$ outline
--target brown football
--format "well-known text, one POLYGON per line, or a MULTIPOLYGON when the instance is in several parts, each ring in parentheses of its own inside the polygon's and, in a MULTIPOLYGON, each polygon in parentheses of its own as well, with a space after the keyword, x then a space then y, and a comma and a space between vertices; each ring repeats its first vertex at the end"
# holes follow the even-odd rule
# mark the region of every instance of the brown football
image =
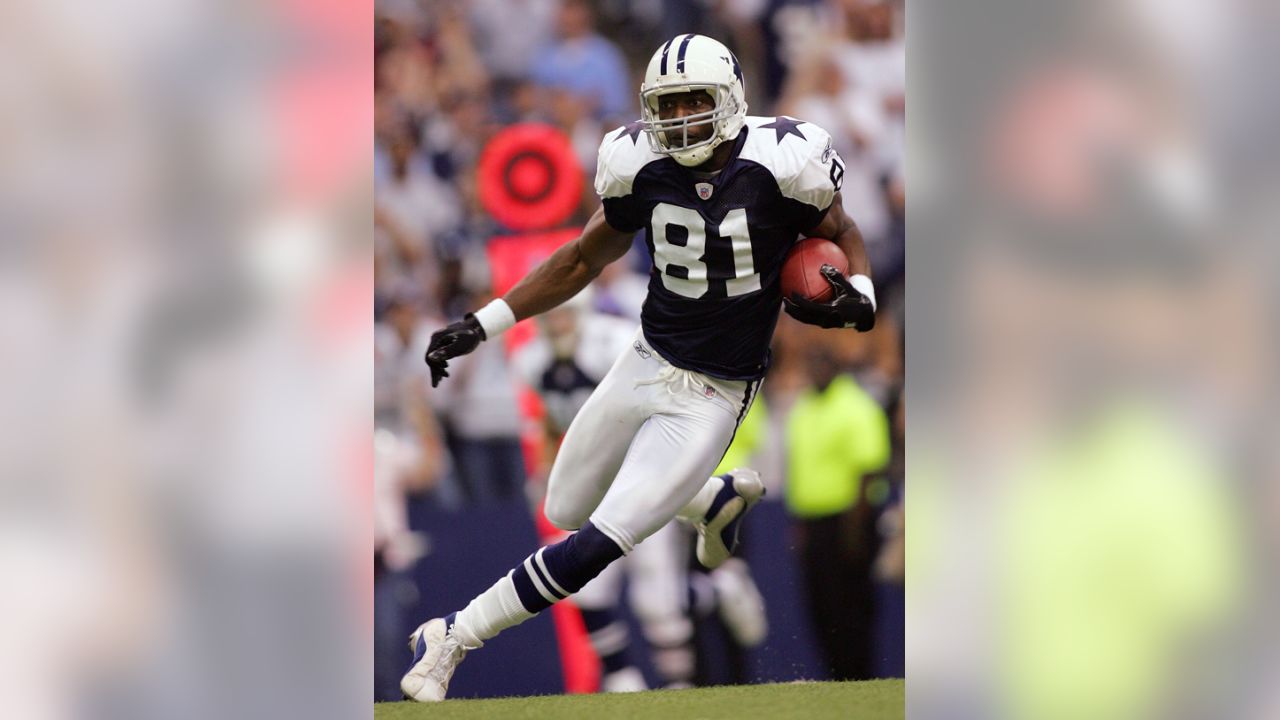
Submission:
POLYGON ((831 241, 821 238, 808 238, 796 244, 785 259, 781 276, 781 288, 784 297, 791 298, 793 293, 814 301, 823 302, 831 300, 834 294, 832 287, 822 275, 820 269, 823 264, 830 264, 847 277, 849 268, 848 260, 842 249, 831 241))

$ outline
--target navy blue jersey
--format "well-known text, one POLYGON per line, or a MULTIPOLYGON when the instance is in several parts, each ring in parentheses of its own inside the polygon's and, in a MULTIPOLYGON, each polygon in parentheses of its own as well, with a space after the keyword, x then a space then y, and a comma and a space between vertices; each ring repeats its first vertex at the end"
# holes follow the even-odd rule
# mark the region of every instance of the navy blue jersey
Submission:
POLYGON ((637 122, 607 134, 601 145, 596 184, 609 226, 624 232, 642 231, 653 262, 648 295, 642 311, 642 327, 652 347, 674 365, 724 379, 749 380, 763 376, 781 302, 780 273, 785 257, 800 235, 816 226, 826 214, 843 179, 843 165, 832 148, 829 134, 818 126, 784 117, 749 117, 736 140, 730 162, 713 177, 702 176, 651 150, 637 122))

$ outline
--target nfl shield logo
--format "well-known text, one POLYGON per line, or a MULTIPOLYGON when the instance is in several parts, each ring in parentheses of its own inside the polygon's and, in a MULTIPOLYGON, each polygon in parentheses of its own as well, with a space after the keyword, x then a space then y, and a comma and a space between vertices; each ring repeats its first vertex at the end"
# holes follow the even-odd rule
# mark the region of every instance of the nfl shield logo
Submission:
POLYGON ((702 200, 706 200, 710 198, 714 188, 710 183, 697 183, 695 187, 698 197, 702 200))

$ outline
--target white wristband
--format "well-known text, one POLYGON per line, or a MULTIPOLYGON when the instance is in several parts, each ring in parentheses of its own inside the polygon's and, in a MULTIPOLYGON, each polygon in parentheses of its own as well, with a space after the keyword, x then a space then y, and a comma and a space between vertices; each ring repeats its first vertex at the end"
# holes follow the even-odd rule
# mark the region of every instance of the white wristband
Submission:
POLYGON ((515 325, 516 319, 513 311, 503 299, 498 298, 491 301, 485 306, 474 313, 476 319, 484 331, 486 339, 492 339, 515 325))
POLYGON ((849 278, 849 282, 851 286, 869 299, 874 312, 877 306, 874 288, 872 281, 868 276, 861 274, 856 274, 849 278))

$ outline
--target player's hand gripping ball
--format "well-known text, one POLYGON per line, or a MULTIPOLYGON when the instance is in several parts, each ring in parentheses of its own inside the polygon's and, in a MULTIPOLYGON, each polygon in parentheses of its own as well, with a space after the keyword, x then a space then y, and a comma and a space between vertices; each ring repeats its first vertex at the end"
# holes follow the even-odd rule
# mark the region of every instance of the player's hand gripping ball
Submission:
POLYGON ((432 387, 436 387, 443 378, 448 377, 447 366, 448 360, 474 351, 485 338, 485 334, 479 323, 473 315, 467 314, 462 320, 455 322, 432 334, 425 358, 430 369, 432 387))
POLYGON ((875 321, 875 310, 871 300, 852 286, 847 278, 848 260, 844 253, 836 244, 821 238, 809 238, 799 243, 788 255, 782 268, 781 283, 785 311, 799 321, 825 328, 853 328, 861 332, 873 329, 875 321))

